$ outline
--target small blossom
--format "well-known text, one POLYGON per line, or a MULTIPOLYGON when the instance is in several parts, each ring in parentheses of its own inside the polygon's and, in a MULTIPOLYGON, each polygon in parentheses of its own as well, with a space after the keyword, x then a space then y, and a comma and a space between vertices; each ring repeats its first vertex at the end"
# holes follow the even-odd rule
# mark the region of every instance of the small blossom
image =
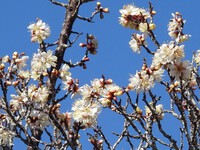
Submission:
MULTIPOLYGON (((164 115, 163 109, 163 105, 161 104, 158 105, 154 108, 156 109, 154 109, 152 104, 150 102, 150 106, 153 110, 156 115, 157 115, 158 119, 162 120, 164 115)), ((148 106, 145 106, 146 116, 148 117, 152 116, 152 112, 148 106)))
POLYGON ((93 37, 89 38, 90 40, 87 45, 87 48, 91 54, 95 55, 97 53, 98 45, 98 41, 95 37, 91 36, 93 37))
POLYGON ((82 99, 87 100, 91 100, 89 99, 94 98, 98 95, 95 95, 98 93, 95 93, 92 87, 86 84, 86 85, 83 86, 79 88, 78 92, 78 94, 79 92, 82 97, 82 99))
POLYGON ((170 21, 168 25, 169 36, 173 38, 178 43, 184 42, 184 41, 189 39, 190 36, 191 38, 191 35, 183 34, 183 27, 186 21, 184 19, 183 21, 182 15, 178 12, 177 12, 174 14, 172 13, 173 18, 170 21))
POLYGON ((38 79, 40 75, 45 75, 47 73, 47 69, 51 67, 51 66, 55 67, 56 65, 57 57, 52 54, 54 53, 50 50, 46 51, 48 52, 43 52, 39 50, 38 49, 38 53, 33 55, 33 58, 31 62, 31 77, 36 80, 38 79))
POLYGON ((25 93, 24 91, 23 93, 22 93, 19 95, 17 95, 11 94, 10 106, 11 110, 15 112, 16 111, 20 111, 21 113, 26 111, 25 110, 23 107, 28 101, 28 98, 26 94, 25 93))
POLYGON ((32 24, 28 26, 29 31, 30 29, 31 35, 31 41, 34 42, 43 43, 41 42, 50 36, 50 27, 44 22, 40 19, 37 19, 37 22, 32 24))
POLYGON ((140 23, 139 26, 139 30, 142 32, 146 32, 148 28, 148 24, 146 23, 140 23))
POLYGON ((0 129, 0 145, 2 146, 6 146, 11 148, 13 145, 13 140, 15 135, 14 132, 10 131, 10 130, 2 128, 1 126, 0 129))
POLYGON ((15 62, 17 66, 17 68, 21 70, 23 68, 27 65, 26 62, 29 58, 28 56, 22 56, 22 58, 17 58, 15 61, 15 62))
POLYGON ((76 100, 72 107, 72 118, 77 122, 79 122, 86 127, 91 127, 91 126, 96 124, 97 123, 97 119, 98 115, 100 112, 101 111, 99 103, 96 101, 89 102, 84 100, 79 99, 77 100, 76 100))
POLYGON ((47 126, 51 124, 49 117, 50 116, 46 113, 40 112, 42 111, 33 110, 29 116, 29 119, 28 117, 27 122, 31 128, 37 128, 42 130, 47 126))
POLYGON ((132 39, 129 43, 130 46, 134 53, 135 52, 140 53, 141 49, 140 47, 143 45, 147 46, 147 42, 145 40, 146 37, 145 34, 134 34, 132 37, 132 39))
POLYGON ((30 72, 28 71, 20 70, 18 73, 18 77, 20 77, 22 79, 29 79, 30 77, 30 72))
POLYGON ((7 55, 2 58, 2 62, 5 63, 10 61, 10 59, 8 55, 7 55))
POLYGON ((61 69, 60 72, 60 76, 63 81, 69 81, 71 78, 71 72, 67 71, 71 68, 66 64, 64 64, 61 69))
POLYGON ((131 75, 130 79, 129 80, 130 82, 128 86, 128 89, 134 90, 138 93, 142 91, 147 91, 151 89, 153 86, 154 88, 155 81, 160 82, 162 79, 163 74, 164 70, 160 68, 161 69, 153 70, 151 69, 146 67, 142 67, 144 68, 139 72, 135 72, 137 73, 135 75, 131 75))
POLYGON ((169 64, 168 68, 170 69, 170 75, 173 77, 175 77, 175 80, 179 81, 180 79, 185 80, 189 79, 191 75, 192 69, 191 63, 188 61, 180 62, 182 61, 176 61, 176 62, 169 64))
POLYGON ((146 19, 150 18, 150 14, 145 9, 139 8, 133 5, 125 5, 122 10, 121 8, 120 11, 121 17, 119 17, 119 22, 122 26, 127 27, 129 28, 138 30, 139 28, 140 23, 145 23, 146 21, 146 19))
POLYGON ((148 75, 146 72, 147 71, 142 70, 141 72, 136 72, 136 74, 135 75, 131 75, 130 80, 129 78, 130 84, 129 82, 128 88, 130 88, 132 90, 136 90, 137 94, 138 93, 142 91, 147 91, 151 89, 154 85, 154 80, 153 76, 148 75))
POLYGON ((152 64, 153 65, 151 66, 156 68, 160 66, 164 65, 168 63, 170 63, 175 60, 178 59, 180 59, 184 57, 184 45, 179 45, 181 46, 175 45, 175 43, 173 41, 168 44, 162 44, 158 50, 156 52, 153 58, 152 64))
POLYGON ((34 85, 30 85, 28 88, 28 95, 32 101, 39 103, 45 104, 47 102, 49 94, 49 91, 46 86, 37 87, 34 85))

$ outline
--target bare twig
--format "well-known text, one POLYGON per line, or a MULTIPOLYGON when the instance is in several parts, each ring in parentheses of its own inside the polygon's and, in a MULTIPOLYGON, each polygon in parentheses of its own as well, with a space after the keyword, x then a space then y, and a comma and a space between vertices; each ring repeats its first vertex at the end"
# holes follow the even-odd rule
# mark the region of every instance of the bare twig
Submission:
POLYGON ((55 1, 56 0, 51 0, 49 1, 56 5, 67 8, 68 4, 63 3, 55 1))

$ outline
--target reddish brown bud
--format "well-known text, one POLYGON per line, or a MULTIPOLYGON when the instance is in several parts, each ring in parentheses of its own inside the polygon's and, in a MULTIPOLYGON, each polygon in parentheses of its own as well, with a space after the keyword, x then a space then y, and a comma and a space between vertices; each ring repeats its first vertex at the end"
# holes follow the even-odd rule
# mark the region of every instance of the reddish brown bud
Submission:
POLYGON ((84 61, 89 61, 89 58, 88 57, 84 57, 83 60, 84 61))
POLYGON ((83 43, 80 43, 79 46, 82 47, 86 47, 87 45, 83 43))

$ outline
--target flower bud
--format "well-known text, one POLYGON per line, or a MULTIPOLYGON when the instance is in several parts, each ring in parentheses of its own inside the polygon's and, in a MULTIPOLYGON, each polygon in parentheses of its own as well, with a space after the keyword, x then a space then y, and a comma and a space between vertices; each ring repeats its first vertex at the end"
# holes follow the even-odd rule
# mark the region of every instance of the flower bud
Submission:
POLYGON ((106 84, 112 84, 113 82, 113 80, 111 79, 107 79, 106 82, 106 84))
POLYGON ((137 106, 135 110, 137 114, 142 115, 142 110, 137 106))
POLYGON ((83 64, 83 69, 87 69, 87 68, 86 64, 83 64))
POLYGON ((107 13, 109 13, 109 9, 107 8, 103 8, 102 12, 107 13))
POLYGON ((91 60, 87 57, 84 57, 83 61, 85 62, 91 60))
POLYGON ((154 30, 156 27, 157 26, 153 23, 151 23, 150 25, 149 23, 149 28, 150 30, 154 30))
POLYGON ((82 47, 86 47, 87 45, 83 43, 80 43, 79 46, 82 47))
POLYGON ((12 57, 14 60, 18 58, 18 52, 14 52, 12 57))
POLYGON ((0 70, 3 70, 5 68, 5 64, 1 63, 0 66, 0 70))
POLYGON ((54 76, 58 76, 59 72, 58 70, 54 69, 53 68, 52 73, 54 76))
POLYGON ((88 39, 94 39, 94 37, 91 33, 89 36, 88 34, 88 39))
POLYGON ((152 13, 150 14, 155 15, 156 13, 156 11, 154 10, 150 12, 152 13))
POLYGON ((97 7, 100 7, 102 5, 100 4, 102 3, 98 2, 96 3, 97 7))
POLYGON ((11 84, 14 86, 17 86, 19 84, 19 80, 15 81, 11 84))

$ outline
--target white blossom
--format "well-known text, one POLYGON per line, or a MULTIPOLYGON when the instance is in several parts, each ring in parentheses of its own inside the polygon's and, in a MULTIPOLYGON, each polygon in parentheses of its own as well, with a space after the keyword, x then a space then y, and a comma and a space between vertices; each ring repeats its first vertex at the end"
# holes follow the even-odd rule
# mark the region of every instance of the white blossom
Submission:
POLYGON ((27 65, 26 62, 29 58, 28 56, 22 56, 22 58, 17 58, 15 61, 15 62, 17 66, 17 68, 21 70, 23 68, 27 65))
POLYGON ((27 121, 31 128, 38 128, 42 130, 47 126, 51 124, 49 117, 50 116, 46 113, 40 112, 42 111, 33 110, 30 115, 30 116, 28 117, 33 118, 31 119, 35 121, 30 121, 32 120, 28 118, 28 119, 27 121))
POLYGON ((185 34, 183 34, 183 27, 186 21, 184 20, 183 19, 180 13, 178 12, 174 13, 176 14, 172 13, 173 18, 170 21, 168 25, 169 36, 173 38, 178 43, 184 42, 184 41, 189 39, 190 36, 191 38, 191 35, 185 34))
MULTIPOLYGON (((161 104, 155 106, 155 110, 153 107, 152 103, 150 103, 150 107, 153 109, 154 113, 158 115, 158 119, 163 119, 164 115, 163 109, 163 105, 161 104)), ((146 116, 149 117, 152 115, 152 112, 148 106, 145 106, 146 116)))
POLYGON ((40 19, 37 19, 37 22, 32 24, 28 26, 29 31, 30 29, 31 35, 31 41, 34 42, 43 43, 41 42, 50 36, 50 27, 44 22, 40 19))
POLYGON ((97 123, 97 119, 99 112, 100 114, 101 109, 99 103, 96 101, 88 101, 79 99, 77 100, 76 100, 72 107, 72 118, 77 122, 79 122, 86 127, 91 127, 91 126, 96 124, 97 123))
POLYGON ((71 78, 71 72, 67 71, 71 68, 66 64, 64 64, 60 70, 60 76, 63 81, 69 81, 71 78))
MULTIPOLYGON (((145 9, 136 7, 137 6, 132 5, 128 4, 130 5, 125 5, 122 10, 121 8, 119 11, 121 15, 121 17, 119 17, 119 22, 122 26, 127 27, 129 28, 138 30, 139 28, 140 23, 144 23, 146 18, 147 19, 150 18, 150 14, 145 9)), ((143 29, 142 30, 143 32, 143 29)))
POLYGON ((47 69, 51 67, 51 66, 55 67, 56 65, 57 57, 52 54, 54 53, 50 50, 46 51, 48 52, 43 52, 40 50, 38 50, 38 53, 33 55, 33 58, 31 62, 31 77, 36 80, 40 77, 39 76, 43 74, 43 75, 47 74, 47 69))
POLYGON ((15 135, 14 132, 13 132, 10 130, 4 128, 0 126, 0 145, 3 146, 7 146, 11 148, 13 145, 13 139, 15 135))
POLYGON ((176 61, 173 63, 169 64, 168 69, 169 67, 170 72, 169 72, 172 77, 175 77, 175 80, 179 81, 180 79, 185 80, 189 79, 191 75, 192 69, 191 63, 188 61, 176 61))
POLYGON ((154 77, 146 73, 147 72, 143 70, 139 72, 138 73, 137 71, 135 75, 131 75, 130 79, 129 80, 130 82, 128 86, 131 90, 136 90, 137 94, 138 93, 142 91, 147 91, 151 89, 154 85, 154 77))
POLYGON ((175 45, 176 44, 172 41, 168 44, 162 44, 158 50, 156 52, 153 58, 152 65, 151 67, 155 67, 156 68, 160 66, 164 65, 168 63, 172 63, 171 62, 184 57, 184 45, 179 45, 181 46, 175 45))
POLYGON ((130 84, 129 82, 128 89, 134 90, 138 93, 142 91, 147 91, 154 87, 154 85, 156 81, 159 82, 163 79, 162 78, 164 71, 162 68, 155 70, 150 69, 152 68, 143 67, 143 69, 139 72, 137 71, 135 75, 131 75, 131 76, 129 80, 130 84))
POLYGON ((78 89, 78 93, 82 96, 82 99, 86 100, 90 100, 92 98, 96 96, 92 87, 86 84, 86 85, 83 86, 78 89))
POLYGON ((147 42, 145 41, 146 35, 144 34, 134 34, 132 37, 131 41, 129 43, 130 46, 134 53, 135 52, 140 53, 141 49, 140 47, 143 46, 141 45, 147 46, 147 42))
POLYGON ((49 94, 49 91, 46 86, 44 86, 36 87, 36 86, 32 84, 32 86, 31 84, 28 88, 28 95, 30 99, 34 102, 45 104, 47 102, 49 94))

